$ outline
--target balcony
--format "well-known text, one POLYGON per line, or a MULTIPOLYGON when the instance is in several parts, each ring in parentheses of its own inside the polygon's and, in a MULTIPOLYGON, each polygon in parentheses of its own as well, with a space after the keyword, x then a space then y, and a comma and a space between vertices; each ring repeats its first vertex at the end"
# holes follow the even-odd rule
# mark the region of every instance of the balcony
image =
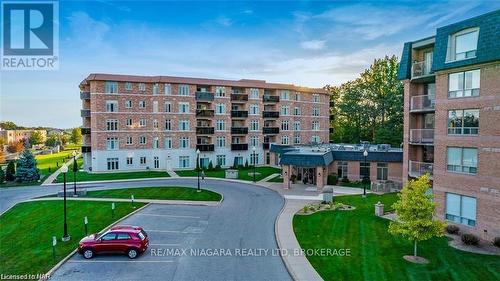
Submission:
POLYGON ((238 144, 231 144, 231 150, 237 151, 248 150, 248 144, 246 143, 240 143, 238 144))
POLYGON ((408 175, 412 177, 419 177, 425 174, 429 174, 431 179, 432 179, 433 173, 433 163, 432 163, 413 161, 410 160, 409 163, 408 175))
POLYGON ((263 134, 279 134, 279 127, 263 127, 263 134))
POLYGON ((196 134, 202 135, 213 134, 214 134, 214 127, 196 127, 196 134))
POLYGON ((234 110, 232 110, 231 113, 231 117, 234 118, 247 118, 248 116, 248 111, 234 110))
POLYGON ((434 111, 435 109, 435 98, 431 96, 427 95, 418 95, 420 96, 415 96, 411 97, 410 106, 410 112, 419 112, 434 111))
POLYGON ((238 135, 243 135, 248 134, 248 127, 231 127, 231 134, 238 135))
POLYGON ((268 150, 270 147, 270 143, 268 142, 264 142, 263 144, 263 148, 264 150, 268 150))
POLYGON ((205 101, 209 102, 214 100, 214 93, 208 92, 203 92, 197 91, 196 94, 195 99, 198 101, 205 101))
POLYGON ((263 98, 263 102, 268 103, 276 103, 280 101, 280 97, 278 96, 268 96, 264 95, 263 98))
POLYGON ((87 127, 82 127, 81 130, 81 134, 84 135, 89 135, 91 133, 91 129, 87 127))
POLYGON ((90 117, 91 115, 90 109, 82 109, 81 112, 81 117, 90 117))
POLYGON ((85 100, 89 100, 90 98, 90 92, 80 92, 80 99, 85 100))
POLYGON ((277 111, 263 111, 263 118, 279 118, 279 112, 277 111))
POLYGON ((412 129, 411 128, 410 133, 409 143, 413 144, 432 145, 433 145, 434 141, 434 129, 412 129))
POLYGON ((90 153, 91 151, 91 146, 87 146, 85 145, 81 147, 82 154, 83 153, 90 153))
POLYGON ((414 79, 426 77, 434 75, 433 74, 431 67, 432 69, 432 60, 428 61, 425 61, 415 62, 412 64, 411 71, 411 78, 414 79))
POLYGON ((213 117, 214 115, 214 110, 208 109, 197 109, 196 112, 196 117, 213 117))
POLYGON ((210 151, 214 151, 215 147, 214 144, 197 144, 197 146, 196 146, 199 151, 203 152, 210 151))
POLYGON ((248 101, 248 95, 244 93, 235 93, 231 94, 231 101, 239 102, 243 102, 248 101))

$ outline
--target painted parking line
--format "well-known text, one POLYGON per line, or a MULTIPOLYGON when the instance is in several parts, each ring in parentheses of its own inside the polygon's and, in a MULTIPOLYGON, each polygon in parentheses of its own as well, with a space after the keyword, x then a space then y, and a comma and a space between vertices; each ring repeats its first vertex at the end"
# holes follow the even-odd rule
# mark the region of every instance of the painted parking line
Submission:
POLYGON ((151 261, 147 260, 69 260, 68 263, 171 263, 175 262, 171 260, 155 260, 151 261))
POLYGON ((152 243, 148 245, 151 246, 159 246, 174 247, 178 247, 182 245, 180 244, 168 244, 156 243, 152 243))
POLYGON ((148 232, 152 233, 150 232, 166 233, 181 233, 181 231, 175 230, 154 230, 148 229, 148 232))
POLYGON ((163 217, 180 218, 185 218, 200 219, 201 217, 196 216, 178 215, 168 215, 160 214, 142 213, 138 213, 135 215, 144 216, 148 216, 163 217))

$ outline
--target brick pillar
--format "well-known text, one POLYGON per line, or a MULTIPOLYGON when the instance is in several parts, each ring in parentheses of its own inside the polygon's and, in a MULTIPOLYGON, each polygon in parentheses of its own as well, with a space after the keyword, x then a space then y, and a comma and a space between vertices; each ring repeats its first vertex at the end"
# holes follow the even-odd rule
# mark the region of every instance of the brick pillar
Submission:
POLYGON ((325 175, 324 174, 323 167, 321 166, 317 167, 316 168, 316 178, 317 184, 316 182, 317 188, 317 190, 320 191, 324 186, 324 179, 325 175))
POLYGON ((289 189, 291 172, 291 165, 284 165, 282 166, 283 188, 285 189, 289 189))

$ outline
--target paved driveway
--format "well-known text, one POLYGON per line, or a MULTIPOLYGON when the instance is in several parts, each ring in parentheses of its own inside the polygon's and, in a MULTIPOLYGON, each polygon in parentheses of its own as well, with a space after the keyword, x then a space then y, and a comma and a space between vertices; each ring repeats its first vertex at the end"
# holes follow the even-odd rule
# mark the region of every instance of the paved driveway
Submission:
MULTIPOLYGON (((283 198, 273 191, 263 188, 241 183, 212 180, 206 180, 202 187, 224 194, 224 201, 218 207, 200 206, 162 205, 152 204, 125 220, 123 224, 134 224, 143 226, 150 235, 151 246, 145 253, 135 260, 131 260, 124 256, 108 255, 98 256, 89 261, 76 254, 56 272, 52 280, 228 280, 291 280, 281 258, 274 252, 277 247, 274 232, 274 222, 284 202, 283 198), (232 256, 205 256, 194 256, 189 254, 189 249, 226 249, 231 251, 232 256), (188 250, 187 255, 163 255, 168 249, 188 250), (243 252, 237 253, 238 249, 257 249, 262 256, 249 256, 243 252)), ((170 179, 161 181, 114 183, 99 187, 112 188, 131 186, 177 185, 195 186, 195 179, 170 179)))

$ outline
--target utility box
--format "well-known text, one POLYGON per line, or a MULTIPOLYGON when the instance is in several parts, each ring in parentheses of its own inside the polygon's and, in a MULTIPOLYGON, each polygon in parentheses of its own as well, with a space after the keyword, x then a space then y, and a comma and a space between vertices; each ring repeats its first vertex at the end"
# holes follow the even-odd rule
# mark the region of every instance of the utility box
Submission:
POLYGON ((384 214, 384 204, 379 201, 379 202, 375 204, 375 215, 378 216, 383 216, 384 214))
POLYGON ((237 179, 239 174, 238 175, 238 170, 232 169, 228 169, 226 170, 225 171, 225 178, 232 179, 237 179))
POLYGON ((333 201, 333 197, 334 193, 333 191, 333 187, 327 186, 325 187, 324 187, 322 191, 323 201, 324 201, 329 203, 333 201))

